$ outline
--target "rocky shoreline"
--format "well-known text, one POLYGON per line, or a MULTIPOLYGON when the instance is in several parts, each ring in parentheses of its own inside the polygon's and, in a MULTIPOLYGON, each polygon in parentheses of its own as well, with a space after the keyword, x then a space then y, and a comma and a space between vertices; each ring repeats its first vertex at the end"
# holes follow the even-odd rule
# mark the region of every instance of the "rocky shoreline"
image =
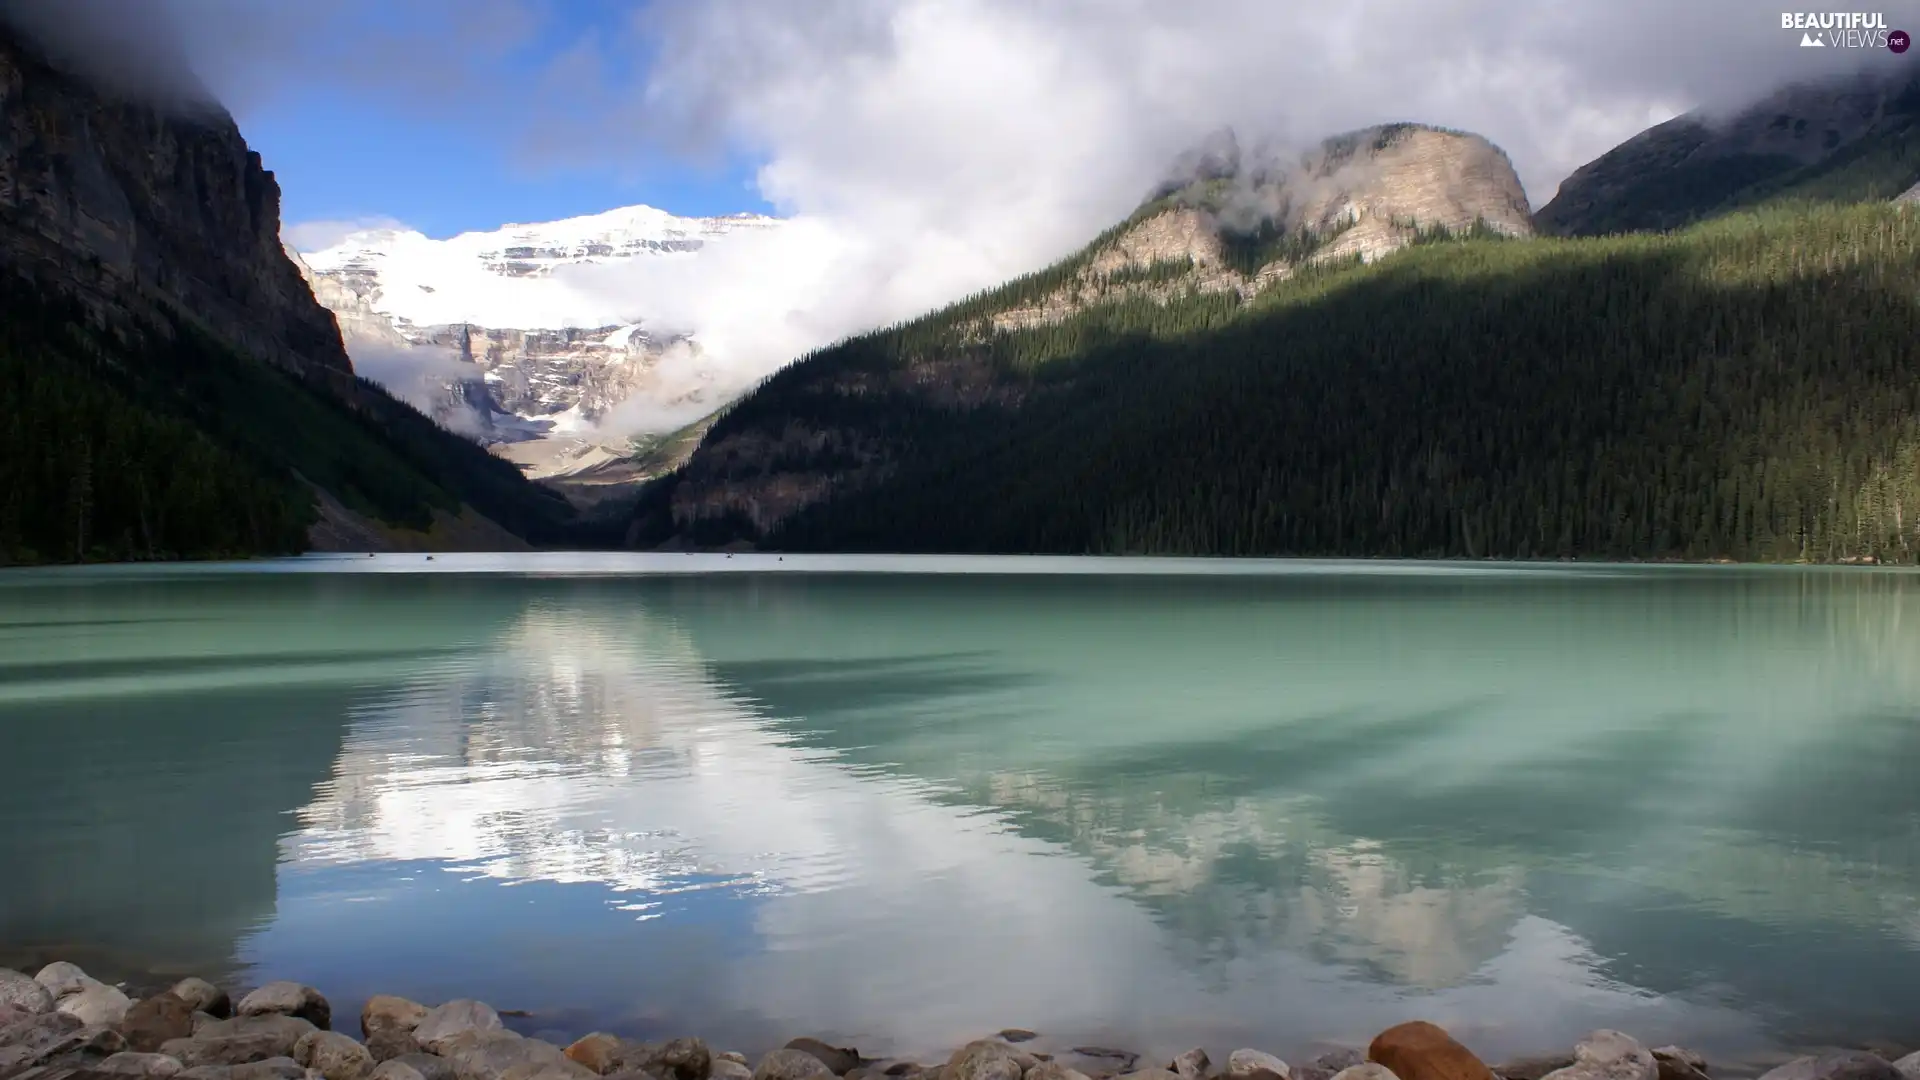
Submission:
MULTIPOLYGON (((0 967, 0 1078, 76 1071, 135 1080, 834 1080, 1722 1080, 1702 1056, 1677 1046, 1650 1048, 1618 1030, 1595 1030, 1565 1053, 1488 1064, 1438 1026, 1421 1020, 1399 1024, 1376 1035, 1367 1047, 1333 1050, 1296 1065, 1258 1049, 1235 1049, 1218 1064, 1200 1047, 1158 1064, 1129 1051, 1090 1046, 1052 1048, 1034 1032, 1010 1028, 965 1044, 941 1062, 874 1058, 812 1038, 797 1038, 753 1062, 737 1051, 717 1051, 697 1037, 649 1043, 606 1032, 589 1032, 565 1046, 509 1031, 493 1007, 466 998, 429 1006, 387 994, 368 999, 359 1017, 360 1040, 335 1030, 331 1005, 317 989, 293 981, 269 982, 238 999, 204 979, 189 978, 139 1000, 67 962, 55 962, 30 975, 0 967)), ((1759 1080, 1920 1080, 1920 1051, 1893 1060, 1857 1049, 1798 1057, 1767 1071, 1759 1080)))

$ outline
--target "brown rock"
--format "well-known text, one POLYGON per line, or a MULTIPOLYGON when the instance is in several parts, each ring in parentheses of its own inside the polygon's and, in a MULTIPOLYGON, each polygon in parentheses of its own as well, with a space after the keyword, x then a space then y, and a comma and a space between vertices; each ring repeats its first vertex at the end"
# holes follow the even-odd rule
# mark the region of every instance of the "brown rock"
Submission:
POLYGON ((431 1054, 413 1053, 390 1059, 379 1064, 369 1075, 369 1080, 455 1080, 453 1069, 445 1060, 431 1054))
POLYGON ((1493 1072, 1478 1057, 1436 1025, 1423 1021, 1414 1021, 1397 1025, 1378 1034, 1369 1046, 1367 1058, 1388 1068, 1401 1080, 1493 1080, 1493 1072))
POLYGON ((858 1066, 861 1062, 857 1050, 850 1048, 835 1047, 821 1040, 802 1036, 788 1042, 784 1048, 804 1052, 812 1055, 828 1067, 836 1076, 843 1076, 858 1066))
POLYGON ((1193 1048, 1177 1057, 1166 1067, 1184 1080, 1203 1080, 1207 1075, 1212 1062, 1203 1048, 1193 1048))
POLYGON ((752 1080, 753 1072, 747 1065, 728 1058, 717 1057, 710 1063, 710 1080, 752 1080))
POLYGON ((135 1002, 118 1027, 134 1052, 145 1054, 156 1053, 162 1044, 172 1039, 189 1038, 193 1033, 193 1007, 170 991, 135 1002))
POLYGON ((56 1012, 40 1012, 0 1030, 0 1075, 35 1065, 51 1057, 77 1049, 87 1040, 88 1034, 79 1020, 69 1014, 56 1012))
POLYGON ((401 997, 390 995, 375 995, 367 1000, 361 1011, 360 1018, 362 1033, 370 1037, 377 1031, 398 1031, 410 1034, 416 1029, 429 1012, 426 1006, 401 997))
POLYGON ((1037 1065, 1026 1074, 1025 1080, 1090 1080, 1085 1074, 1057 1062, 1049 1061, 1037 1065))
POLYGON ((423 1053, 424 1049, 411 1032, 381 1026, 368 1035, 365 1045, 377 1064, 401 1057, 423 1053))
POLYGON ((483 1003, 469 999, 457 999, 428 1010, 412 1033, 427 1051, 446 1056, 445 1045, 463 1033, 501 1030, 503 1026, 498 1013, 483 1003))
POLYGON ((1037 1038, 1037 1033, 1029 1029, 1017 1028, 1006 1028, 997 1033, 997 1037, 1009 1043, 1020 1043, 1030 1041, 1037 1038))
POLYGON ((1026 1070, 1035 1066, 1036 1060, 1004 1043, 993 1040, 977 1040, 967 1044, 954 1052, 946 1066, 945 1080, 1021 1080, 1026 1070))
POLYGON ((1261 1076, 1274 1078, 1278 1080, 1291 1080, 1293 1072, 1285 1061, 1273 1055, 1253 1049, 1239 1049, 1230 1053, 1226 1068, 1227 1076, 1236 1080, 1261 1076))
POLYGON ((610 1033, 596 1032, 582 1037, 566 1047, 563 1053, 569 1059, 585 1066, 597 1074, 606 1075, 613 1072, 620 1059, 620 1053, 624 1040, 610 1033))
POLYGON ((349 1037, 339 1033, 327 1031, 314 1031, 302 1037, 295 1045, 293 1057, 301 1065, 317 1071, 327 1080, 360 1080, 372 1071, 376 1063, 367 1048, 349 1037))
POLYGON ((698 1038, 681 1037, 670 1040, 659 1049, 655 1059, 672 1080, 708 1080, 711 1072, 712 1054, 706 1043, 698 1038))
POLYGON ((300 1018, 279 1014, 260 1014, 204 1023, 190 1039, 174 1039, 163 1044, 158 1052, 173 1056, 190 1069, 202 1065, 236 1065, 256 1063, 278 1058, 291 1058, 295 1046, 303 1036, 318 1029, 310 1022, 300 1018))
POLYGON ((202 979, 190 977, 177 982, 168 992, 186 1001, 193 1010, 206 1013, 217 1019, 229 1018, 232 1014, 232 1002, 227 992, 202 979))

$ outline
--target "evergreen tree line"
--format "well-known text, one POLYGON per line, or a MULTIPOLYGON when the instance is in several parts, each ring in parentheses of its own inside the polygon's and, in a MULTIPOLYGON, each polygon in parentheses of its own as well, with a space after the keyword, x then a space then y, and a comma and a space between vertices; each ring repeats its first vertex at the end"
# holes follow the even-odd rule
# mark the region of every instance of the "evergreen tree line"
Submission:
MULTIPOLYGON (((709 544, 741 535, 780 549, 1439 557, 1920 561, 1920 218, 1896 207, 1804 205, 1729 216, 1676 234, 1528 241, 1435 238, 1379 263, 1301 274, 1243 307, 1231 295, 1188 293, 1161 304, 1138 297, 1095 308, 1059 325, 974 339, 962 332, 980 313, 964 306, 830 349, 777 375, 716 423, 709 445, 737 431, 800 428, 848 434, 838 442, 884 457, 883 481, 843 487, 762 537, 738 517, 706 521, 696 538, 709 544), (1016 402, 955 409, 879 379, 874 393, 841 393, 846 378, 964 354, 991 366, 1016 402)), ((837 464, 803 455, 782 462, 703 463, 704 475, 740 478, 837 464)), ((642 501, 658 518, 681 473, 642 501)), ((671 527, 643 519, 639 539, 671 527)))
POLYGON ((181 318, 162 325, 104 328, 80 304, 20 279, 0 275, 0 563, 226 557, 299 552, 315 515, 314 484, 355 510, 394 525, 425 528, 435 508, 455 513, 463 500, 523 535, 559 532, 569 512, 561 498, 527 483, 515 468, 360 379, 344 387, 306 380, 236 353, 181 318))

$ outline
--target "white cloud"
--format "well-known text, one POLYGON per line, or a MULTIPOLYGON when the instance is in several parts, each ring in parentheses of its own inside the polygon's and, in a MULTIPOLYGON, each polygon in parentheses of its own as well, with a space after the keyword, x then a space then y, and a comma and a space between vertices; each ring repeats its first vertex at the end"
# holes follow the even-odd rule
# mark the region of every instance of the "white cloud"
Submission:
POLYGON ((375 216, 342 220, 320 220, 291 224, 282 229, 283 239, 301 253, 317 252, 334 246, 355 233, 375 230, 410 231, 407 225, 391 217, 375 216))

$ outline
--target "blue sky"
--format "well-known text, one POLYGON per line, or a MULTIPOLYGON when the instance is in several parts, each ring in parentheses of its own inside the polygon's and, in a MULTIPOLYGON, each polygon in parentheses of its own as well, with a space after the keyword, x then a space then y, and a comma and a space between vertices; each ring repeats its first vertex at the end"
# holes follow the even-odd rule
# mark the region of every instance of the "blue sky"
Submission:
POLYGON ((684 216, 773 211, 753 184, 758 162, 737 153, 710 153, 699 159, 647 142, 610 120, 601 129, 594 113, 644 81, 646 59, 632 22, 644 8, 627 0, 569 0, 512 5, 490 36, 448 41, 448 30, 429 21, 446 13, 424 3, 366 7, 362 27, 330 25, 330 34, 393 39, 419 61, 419 80, 436 88, 398 96, 389 77, 283 81, 274 93, 234 103, 237 122, 283 188, 283 220, 289 223, 393 218, 438 237, 515 222, 552 220, 643 202, 684 216), (581 153, 543 154, 526 143, 552 120, 563 120, 575 133, 591 132, 616 149, 586 146, 581 153), (567 93, 516 93, 515 87, 551 86, 558 72, 590 68, 566 118, 547 115, 567 93), (463 59, 419 55, 437 39, 463 59))

